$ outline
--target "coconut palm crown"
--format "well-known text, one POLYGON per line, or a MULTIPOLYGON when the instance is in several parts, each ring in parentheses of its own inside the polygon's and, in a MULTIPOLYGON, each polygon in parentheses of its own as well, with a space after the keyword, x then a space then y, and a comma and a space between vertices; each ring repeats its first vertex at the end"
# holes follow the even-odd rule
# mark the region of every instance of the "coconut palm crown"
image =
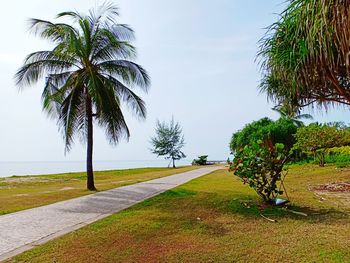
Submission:
POLYGON ((58 125, 64 137, 66 151, 69 151, 77 135, 83 138, 87 143, 87 188, 95 191, 92 162, 93 144, 93 122, 104 128, 109 142, 114 145, 122 138, 128 139, 130 135, 121 107, 122 102, 138 117, 142 119, 146 117, 145 103, 132 89, 137 86, 146 93, 150 84, 150 79, 146 71, 139 65, 133 62, 136 57, 135 47, 131 43, 134 39, 134 32, 129 26, 117 23, 119 14, 117 7, 107 2, 101 6, 90 10, 87 15, 76 12, 64 12, 57 15, 57 19, 70 19, 71 23, 58 23, 37 19, 30 19, 30 28, 32 32, 42 38, 51 41, 54 45, 52 50, 39 51, 28 55, 25 59, 24 64, 15 75, 16 82, 19 87, 28 86, 34 84, 44 77, 45 83, 42 95, 43 109, 51 116, 58 119, 58 125))

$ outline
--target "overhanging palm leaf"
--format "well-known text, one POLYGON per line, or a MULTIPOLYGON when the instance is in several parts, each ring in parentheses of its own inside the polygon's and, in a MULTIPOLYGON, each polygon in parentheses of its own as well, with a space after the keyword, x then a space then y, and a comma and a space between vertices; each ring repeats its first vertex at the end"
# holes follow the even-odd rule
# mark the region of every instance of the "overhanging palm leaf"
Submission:
POLYGON ((350 22, 349 1, 337 0, 291 0, 289 6, 281 15, 280 19, 270 27, 266 36, 262 39, 260 51, 258 55, 262 61, 262 69, 264 74, 261 89, 268 94, 269 98, 279 103, 287 102, 298 107, 306 106, 316 103, 320 106, 325 106, 339 104, 350 105, 350 61, 349 57, 350 35, 349 26, 350 22))
POLYGON ((133 61, 136 56, 136 52, 131 42, 134 38, 134 32, 129 26, 116 23, 118 16, 118 8, 111 4, 107 3, 90 11, 87 16, 76 12, 61 12, 56 18, 67 17, 74 19, 72 24, 58 23, 37 19, 32 19, 28 22, 33 33, 54 43, 55 47, 51 50, 35 52, 27 56, 22 67, 18 71, 15 76, 17 85, 21 87, 34 84, 42 77, 46 78, 44 89, 42 94, 43 108, 49 115, 58 119, 58 124, 63 134, 66 148, 69 152, 77 134, 86 138, 88 148, 87 161, 88 189, 95 189, 92 169, 93 119, 96 119, 98 125, 105 129, 107 138, 111 144, 117 144, 122 137, 128 139, 130 135, 121 107, 121 103, 125 103, 137 117, 142 119, 146 117, 146 109, 144 101, 131 89, 135 86, 140 87, 143 91, 147 92, 150 85, 150 79, 145 69, 133 61))

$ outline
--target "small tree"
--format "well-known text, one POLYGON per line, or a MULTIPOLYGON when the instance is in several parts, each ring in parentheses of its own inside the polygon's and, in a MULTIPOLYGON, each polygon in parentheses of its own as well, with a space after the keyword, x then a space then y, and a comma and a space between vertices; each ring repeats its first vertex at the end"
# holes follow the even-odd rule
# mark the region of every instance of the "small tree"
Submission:
POLYGON ((274 122, 275 121, 265 118, 258 121, 253 122, 247 125, 241 130, 233 134, 230 145, 231 151, 235 155, 231 165, 230 170, 237 176, 243 180, 243 183, 247 184, 256 191, 259 196, 267 203, 271 203, 276 196, 284 192, 277 186, 282 179, 284 166, 291 158, 290 150, 295 141, 294 135, 298 129, 292 119, 282 118, 274 122))
POLYGON ((295 136, 296 142, 293 148, 298 149, 304 152, 313 154, 314 158, 318 157, 319 161, 319 164, 322 168, 325 164, 325 157, 327 149, 348 145, 349 143, 349 132, 347 128, 343 128, 336 124, 326 125, 322 125, 314 123, 307 126, 299 128, 295 136))
POLYGON ((156 154, 159 156, 165 156, 166 159, 171 159, 173 164, 173 168, 175 168, 175 160, 179 160, 186 157, 186 156, 181 150, 185 144, 184 137, 182 133, 182 129, 179 123, 174 121, 173 118, 169 124, 162 122, 157 121, 156 130, 155 128, 156 133, 155 137, 151 138, 151 143, 153 148, 151 149, 152 153, 156 154))
POLYGON ((273 145, 270 139, 263 141, 259 141, 247 146, 235 156, 231 168, 235 175, 242 179, 244 184, 247 184, 256 191, 256 192, 266 203, 270 203, 278 195, 284 193, 279 188, 277 184, 282 180, 283 167, 289 159, 289 156, 283 144, 279 143, 273 145))

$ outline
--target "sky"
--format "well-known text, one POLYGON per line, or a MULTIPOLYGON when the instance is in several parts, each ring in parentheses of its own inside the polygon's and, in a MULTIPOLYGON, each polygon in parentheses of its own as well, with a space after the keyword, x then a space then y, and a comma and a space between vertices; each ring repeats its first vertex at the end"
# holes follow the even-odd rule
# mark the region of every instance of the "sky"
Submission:
MULTIPOLYGON (((184 150, 189 160, 203 154, 209 155, 209 159, 219 159, 226 160, 229 155, 228 145, 232 133, 242 128, 245 124, 266 116, 275 119, 279 116, 271 109, 274 105, 268 102, 265 95, 259 93, 258 88, 260 78, 259 67, 255 60, 259 39, 263 36, 266 27, 275 21, 284 6, 284 0, 147 0, 119 0, 113 1, 120 9, 120 23, 127 23, 136 31, 137 62, 147 69, 152 79, 152 85, 148 95, 137 89, 137 93, 147 102, 148 115, 145 121, 138 121, 126 110, 126 119, 131 131, 131 136, 129 142, 124 141, 115 147, 109 145, 102 129, 95 127, 94 160, 152 160, 158 158, 150 153, 150 138, 153 134, 156 121, 169 121, 172 117, 182 125, 186 143, 184 150)), ((0 161, 79 161, 85 159, 85 146, 77 140, 71 152, 65 155, 63 140, 55 121, 48 118, 42 110, 41 101, 42 83, 21 91, 15 87, 13 77, 26 55, 32 52, 51 48, 48 43, 31 35, 28 31, 27 21, 30 17, 53 20, 56 14, 63 11, 74 10, 84 12, 102 2, 93 0, 49 0, 14 0, 3 3, 0 22, 3 26, 0 44, 0 87, 1 91, 0 116, 0 161)), ((327 112, 311 112, 317 121, 343 121, 348 123, 349 109, 332 109, 327 112)))

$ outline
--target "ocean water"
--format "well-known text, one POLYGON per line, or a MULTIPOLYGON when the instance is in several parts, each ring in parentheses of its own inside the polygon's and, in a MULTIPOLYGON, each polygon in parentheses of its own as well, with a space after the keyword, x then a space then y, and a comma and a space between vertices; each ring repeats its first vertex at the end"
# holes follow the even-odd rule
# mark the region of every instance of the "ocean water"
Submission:
MULTIPOLYGON (((46 161, 44 162, 0 162, 0 177, 7 177, 15 175, 25 176, 26 175, 54 174, 58 173, 77 172, 85 171, 86 164, 85 161, 64 161, 60 162, 50 161, 51 162, 46 161)), ((122 169, 134 168, 157 167, 168 167, 169 161, 167 160, 142 160, 128 161, 124 160, 106 161, 94 161, 93 167, 95 171, 107 170, 122 169)), ((191 160, 181 160, 176 162, 177 166, 191 165, 191 160)))

